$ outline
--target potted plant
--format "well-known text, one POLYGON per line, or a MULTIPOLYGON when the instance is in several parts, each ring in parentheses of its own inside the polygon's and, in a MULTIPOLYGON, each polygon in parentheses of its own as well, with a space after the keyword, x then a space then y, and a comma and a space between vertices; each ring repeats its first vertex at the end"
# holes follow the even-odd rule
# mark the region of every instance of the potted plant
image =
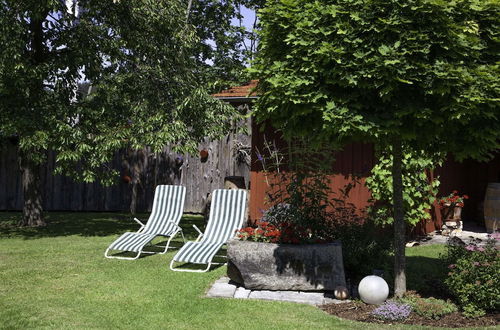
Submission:
POLYGON ((440 198, 439 203, 440 207, 443 218, 443 220, 447 226, 455 224, 458 229, 462 229, 462 223, 461 219, 462 209, 464 206, 465 200, 469 198, 468 195, 459 195, 457 190, 453 190, 452 193, 447 196, 440 198))
POLYGON ((229 242, 227 251, 228 259, 228 276, 235 282, 239 283, 248 289, 313 291, 320 290, 333 290, 339 286, 344 287, 346 286, 342 255, 342 247, 339 241, 327 240, 319 237, 314 229, 301 226, 286 220, 291 214, 289 204, 277 204, 264 214, 263 220, 257 221, 254 225, 238 230, 237 239, 229 242))

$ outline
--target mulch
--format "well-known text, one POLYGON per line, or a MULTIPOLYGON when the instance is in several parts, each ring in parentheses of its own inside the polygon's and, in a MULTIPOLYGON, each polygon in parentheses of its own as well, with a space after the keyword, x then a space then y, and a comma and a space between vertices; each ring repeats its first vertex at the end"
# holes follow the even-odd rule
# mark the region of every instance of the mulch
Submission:
POLYGON ((384 321, 373 317, 369 314, 378 306, 365 304, 359 301, 353 301, 353 302, 334 304, 329 304, 320 306, 321 309, 328 313, 344 319, 381 324, 407 324, 427 326, 456 328, 465 327, 495 326, 500 324, 500 314, 489 314, 477 319, 469 319, 465 317, 460 313, 454 313, 446 315, 438 320, 432 320, 425 318, 413 313, 404 321, 384 321))

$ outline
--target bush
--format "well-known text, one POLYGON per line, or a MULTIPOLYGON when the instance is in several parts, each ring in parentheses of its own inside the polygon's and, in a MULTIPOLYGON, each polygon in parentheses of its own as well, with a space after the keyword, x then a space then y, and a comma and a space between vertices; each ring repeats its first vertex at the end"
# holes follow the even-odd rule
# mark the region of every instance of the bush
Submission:
POLYGON ((410 314, 412 310, 411 306, 407 304, 398 303, 394 301, 388 301, 383 304, 374 310, 371 315, 379 319, 391 321, 398 321, 405 320, 410 314))
POLYGON ((426 318, 435 320, 439 319, 445 315, 453 313, 459 311, 456 305, 449 301, 433 298, 422 298, 417 294, 413 292, 407 292, 404 297, 399 300, 400 302, 405 303, 411 306, 413 310, 416 314, 426 318))
POLYGON ((468 317, 479 317, 483 315, 488 311, 494 311, 500 309, 500 283, 499 279, 500 273, 500 253, 495 244, 500 237, 493 234, 484 247, 473 244, 462 246, 449 244, 447 248, 447 254, 443 257, 448 264, 449 271, 448 276, 445 280, 445 284, 463 310, 464 314, 468 317))
POLYGON ((334 226, 335 230, 335 238, 342 242, 342 246, 344 265, 346 276, 350 279, 352 283, 358 283, 364 276, 372 274, 374 269, 384 270, 384 278, 391 283, 392 269, 392 262, 390 257, 392 250, 392 236, 387 234, 371 220, 363 222, 354 222, 338 224, 334 226))

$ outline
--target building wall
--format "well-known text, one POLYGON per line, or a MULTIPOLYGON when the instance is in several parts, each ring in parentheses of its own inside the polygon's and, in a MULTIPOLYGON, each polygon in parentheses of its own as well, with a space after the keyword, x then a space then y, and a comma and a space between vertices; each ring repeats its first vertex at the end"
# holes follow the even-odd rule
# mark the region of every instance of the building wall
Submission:
MULTIPOLYGON (((332 175, 329 176, 331 189, 333 192, 332 198, 345 199, 345 204, 355 208, 359 214, 363 213, 365 209, 369 204, 369 200, 371 195, 368 189, 365 185, 365 180, 374 164, 374 150, 372 145, 360 143, 355 143, 346 146, 343 150, 332 155, 332 175)), ((250 219, 253 221, 257 220, 262 216, 262 212, 271 206, 267 193, 270 189, 270 180, 272 181, 274 175, 267 173, 263 169, 262 164, 258 159, 257 152, 263 153, 265 141, 269 143, 276 142, 278 149, 284 148, 285 145, 280 135, 278 134, 269 126, 264 130, 254 121, 252 124, 252 158, 250 178, 251 186, 250 209, 250 219)))
MULTIPOLYGON (((454 190, 458 190, 460 194, 466 194, 470 196, 465 205, 463 212, 463 218, 466 223, 482 223, 482 205, 488 182, 500 182, 500 152, 490 162, 480 162, 469 160, 459 163, 451 157, 441 167, 430 173, 430 179, 438 178, 441 183, 438 196, 444 196, 450 194, 454 190)), ((370 193, 364 183, 376 161, 373 146, 369 144, 355 143, 347 146, 333 157, 332 163, 331 187, 337 198, 347 191, 345 195, 346 202, 353 205, 357 210, 362 211, 369 205, 370 193)), ((250 177, 251 185, 250 210, 250 218, 253 222, 262 216, 262 211, 271 206, 266 196, 269 186, 266 182, 266 174, 257 158, 257 151, 263 152, 264 146, 264 140, 271 141, 276 140, 279 147, 283 147, 284 143, 281 138, 268 124, 265 130, 253 121, 252 126, 252 161, 250 177)), ((437 202, 430 211, 432 219, 420 222, 412 231, 413 236, 423 234, 442 228, 442 221, 440 212, 437 202)))

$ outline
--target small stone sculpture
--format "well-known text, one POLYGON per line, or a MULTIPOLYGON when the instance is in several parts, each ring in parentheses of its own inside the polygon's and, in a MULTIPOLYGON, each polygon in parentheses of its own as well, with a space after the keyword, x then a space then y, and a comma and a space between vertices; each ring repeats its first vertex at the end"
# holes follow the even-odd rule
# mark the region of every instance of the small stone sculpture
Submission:
POLYGON ((363 278, 359 284, 358 289, 359 295, 362 301, 368 304, 382 304, 387 298, 389 294, 389 289, 388 285, 382 277, 371 275, 363 278))
POLYGON ((334 295, 336 299, 340 300, 344 300, 348 298, 349 297, 349 293, 346 287, 342 286, 337 286, 334 291, 334 295))

